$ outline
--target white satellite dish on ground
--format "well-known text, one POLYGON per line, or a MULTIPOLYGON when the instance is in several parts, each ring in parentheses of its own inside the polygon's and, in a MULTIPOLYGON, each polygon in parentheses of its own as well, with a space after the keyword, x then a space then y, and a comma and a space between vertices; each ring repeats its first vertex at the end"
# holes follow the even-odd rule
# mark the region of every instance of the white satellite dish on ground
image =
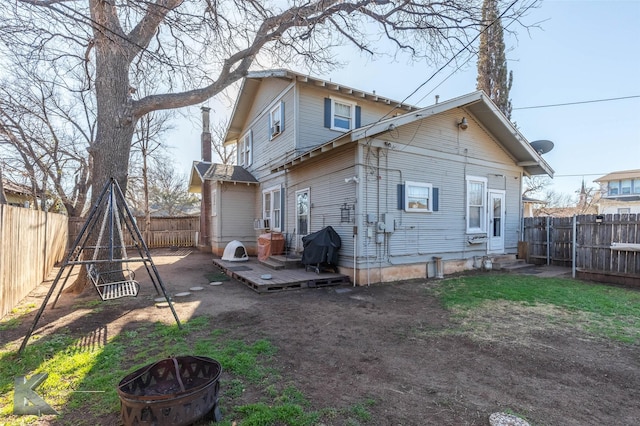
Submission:
POLYGON ((530 144, 536 151, 539 155, 545 154, 552 150, 554 146, 553 142, 549 140, 537 140, 530 143, 530 144))

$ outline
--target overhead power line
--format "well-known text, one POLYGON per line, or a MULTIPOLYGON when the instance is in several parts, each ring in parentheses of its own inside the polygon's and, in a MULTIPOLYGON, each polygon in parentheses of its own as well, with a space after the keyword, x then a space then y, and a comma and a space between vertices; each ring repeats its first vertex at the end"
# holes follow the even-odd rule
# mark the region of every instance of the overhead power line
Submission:
POLYGON ((629 96, 613 98, 610 98, 593 100, 570 102, 566 103, 552 104, 534 106, 520 107, 511 109, 515 110, 534 109, 540 108, 544 108, 564 106, 593 103, 613 101, 629 99, 640 98, 640 95, 633 95, 629 96))

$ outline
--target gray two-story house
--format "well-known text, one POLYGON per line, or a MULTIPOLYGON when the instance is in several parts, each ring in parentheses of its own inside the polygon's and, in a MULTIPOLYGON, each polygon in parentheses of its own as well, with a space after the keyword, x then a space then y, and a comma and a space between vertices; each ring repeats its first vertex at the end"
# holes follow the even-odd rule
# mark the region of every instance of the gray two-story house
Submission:
POLYGON ((211 182, 211 245, 213 253, 221 255, 227 243, 233 240, 241 241, 250 253, 255 253, 257 236, 265 230, 282 233, 291 252, 302 251, 302 237, 328 226, 337 231, 342 241, 339 260, 340 271, 359 284, 429 276, 468 269, 479 257, 517 253, 522 213, 521 195, 524 176, 543 174, 553 176, 553 170, 483 92, 476 92, 421 108, 331 82, 285 70, 251 72, 244 80, 225 137, 225 144, 236 144, 237 165, 228 166, 199 162, 194 163, 190 185, 192 191, 199 191, 204 181, 211 182))

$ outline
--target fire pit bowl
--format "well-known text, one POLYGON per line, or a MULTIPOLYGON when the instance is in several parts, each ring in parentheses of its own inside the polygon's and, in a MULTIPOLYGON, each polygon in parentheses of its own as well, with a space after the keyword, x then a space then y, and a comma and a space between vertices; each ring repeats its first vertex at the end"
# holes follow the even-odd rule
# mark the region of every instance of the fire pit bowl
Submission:
POLYGON ((117 390, 121 403, 121 414, 125 426, 142 425, 160 426, 165 425, 189 425, 204 417, 217 421, 222 420, 218 407, 219 380, 222 370, 220 363, 210 358, 194 356, 179 356, 162 360, 141 368, 129 374, 120 381, 117 390))

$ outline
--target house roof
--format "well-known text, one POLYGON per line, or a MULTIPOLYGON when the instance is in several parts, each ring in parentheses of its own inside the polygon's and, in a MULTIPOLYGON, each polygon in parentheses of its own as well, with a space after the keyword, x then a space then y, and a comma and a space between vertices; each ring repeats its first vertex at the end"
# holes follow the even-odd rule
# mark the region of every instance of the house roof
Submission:
POLYGON ((599 178, 594 180, 596 182, 604 182, 621 180, 626 179, 640 179, 640 169, 633 169, 635 170, 618 171, 610 173, 599 178))
POLYGON ((194 161, 189 182, 189 187, 188 191, 194 193, 201 193, 202 182, 205 180, 236 183, 257 184, 258 182, 253 175, 241 166, 220 164, 216 163, 194 161))
POLYGON ((224 144, 233 143, 241 136, 241 131, 249 113, 251 104, 254 100, 262 80, 266 78, 278 78, 294 82, 299 82, 315 86, 338 93, 342 96, 373 101, 395 106, 401 110, 410 111, 416 110, 417 107, 397 101, 372 93, 367 92, 317 78, 287 70, 279 69, 274 70, 258 71, 249 72, 243 81, 231 116, 231 120, 224 139, 224 144))
POLYGON ((526 173, 530 175, 537 175, 546 174, 553 178, 554 171, 544 159, 536 151, 527 140, 504 115, 483 91, 478 91, 397 116, 388 118, 359 128, 346 133, 337 138, 317 147, 273 168, 272 171, 286 169, 317 155, 345 144, 383 133, 400 126, 412 123, 419 120, 457 108, 463 108, 475 117, 487 131, 493 135, 498 142, 516 161, 517 165, 523 167, 526 173))
POLYGON ((546 201, 533 198, 524 196, 522 197, 522 201, 523 203, 542 204, 548 204, 548 202, 546 201))
POLYGON ((3 179, 3 186, 5 193, 11 193, 19 195, 31 196, 32 192, 32 188, 26 185, 16 183, 3 179))

